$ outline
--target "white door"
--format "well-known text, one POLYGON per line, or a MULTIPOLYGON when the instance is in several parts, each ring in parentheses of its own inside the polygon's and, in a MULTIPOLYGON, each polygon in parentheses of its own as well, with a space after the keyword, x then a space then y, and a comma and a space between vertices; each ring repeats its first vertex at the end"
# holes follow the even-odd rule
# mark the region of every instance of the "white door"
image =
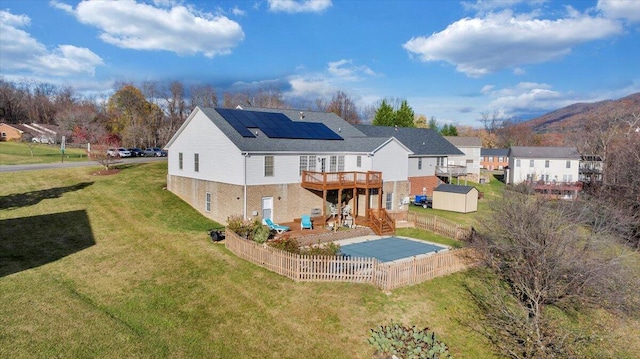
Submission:
POLYGON ((266 224, 264 220, 268 218, 268 219, 273 220, 273 197, 263 197, 262 200, 262 224, 266 224))

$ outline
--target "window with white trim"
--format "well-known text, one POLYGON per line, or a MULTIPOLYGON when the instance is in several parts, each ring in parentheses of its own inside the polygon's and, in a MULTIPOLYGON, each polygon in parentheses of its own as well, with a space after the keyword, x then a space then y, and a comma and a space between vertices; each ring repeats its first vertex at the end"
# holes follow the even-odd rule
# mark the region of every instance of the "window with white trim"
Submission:
POLYGON ((446 157, 438 157, 437 160, 437 166, 442 167, 446 165, 446 157))
POLYGON ((194 170, 195 172, 199 172, 199 155, 200 154, 196 153, 194 155, 194 170))
POLYGON ((422 158, 418 158, 418 164, 417 162, 418 167, 418 170, 421 170, 422 168, 422 158))
POLYGON ((336 172, 337 166, 337 156, 330 156, 330 161, 329 172, 336 172))
POLYGON ((272 156, 265 156, 264 159, 264 176, 267 177, 273 177, 274 175, 274 157, 272 156))
POLYGON ((210 212, 211 210, 211 194, 210 192, 206 192, 205 197, 205 210, 206 212, 210 212))
POLYGON ((386 193, 386 199, 385 208, 388 210, 392 210, 393 200, 393 193, 386 193))
POLYGON ((566 168, 571 168, 571 162, 572 161, 568 160, 566 162, 566 168))
POLYGON ((308 158, 309 156, 304 155, 299 157, 299 174, 301 175, 303 171, 309 170, 308 169, 308 158))
POLYGON ((362 156, 358 155, 356 159, 356 165, 358 168, 362 167, 362 156))
POLYGON ((184 169, 183 168, 183 154, 181 151, 178 155, 179 167, 180 170, 184 169))
POLYGON ((345 156, 338 156, 338 162, 337 171, 342 172, 344 171, 344 168, 345 156))
POLYGON ((530 167, 534 167, 535 161, 536 160, 530 160, 529 168, 530 167))
POLYGON ((516 167, 521 167, 521 161, 522 160, 518 159, 516 161, 516 167))
POLYGON ((545 168, 549 168, 550 166, 550 160, 545 160, 545 168))

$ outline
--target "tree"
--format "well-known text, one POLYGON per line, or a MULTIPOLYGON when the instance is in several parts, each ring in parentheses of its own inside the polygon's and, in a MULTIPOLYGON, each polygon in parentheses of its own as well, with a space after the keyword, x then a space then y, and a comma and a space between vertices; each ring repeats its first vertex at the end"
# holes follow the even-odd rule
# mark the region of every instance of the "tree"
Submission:
POLYGON ((393 108, 386 102, 386 99, 383 99, 380 105, 376 111, 375 116, 372 122, 373 125, 378 126, 392 126, 396 124, 394 118, 395 116, 393 108))
POLYGON ((361 120, 358 112, 357 107, 351 98, 347 94, 342 91, 337 91, 333 96, 331 100, 322 110, 326 112, 330 112, 334 113, 348 122, 352 124, 360 124, 361 120))
POLYGON ((217 107, 218 103, 217 95, 215 89, 210 85, 195 85, 190 87, 191 99, 190 109, 193 110, 196 106, 209 107, 217 107))
POLYGON ((394 125, 401 127, 415 127, 414 120, 415 115, 413 110, 408 104, 405 99, 401 104, 399 109, 395 112, 395 121, 394 125))
POLYGON ((436 119, 432 116, 429 120, 427 125, 429 129, 430 129, 436 132, 440 132, 440 127, 436 119))
POLYGON ((493 204, 491 214, 485 221, 483 233, 475 238, 472 245, 477 251, 491 274, 487 276, 488 286, 478 283, 467 287, 482 312, 483 332, 501 347, 505 354, 515 358, 551 357, 564 355, 566 348, 561 345, 567 333, 560 333, 545 310, 546 306, 586 305, 634 311, 639 307, 636 289, 640 282, 632 270, 621 261, 622 252, 614 250, 617 240, 610 235, 610 226, 586 226, 585 206, 580 200, 573 203, 551 202, 543 198, 509 191, 504 193, 503 199, 493 204))
POLYGON ((419 116, 418 114, 414 120, 414 123, 415 127, 420 128, 428 128, 427 121, 427 119, 425 115, 420 114, 419 116))
POLYGON ((440 132, 443 136, 458 136, 458 134, 457 127, 451 124, 445 124, 442 128, 440 132))

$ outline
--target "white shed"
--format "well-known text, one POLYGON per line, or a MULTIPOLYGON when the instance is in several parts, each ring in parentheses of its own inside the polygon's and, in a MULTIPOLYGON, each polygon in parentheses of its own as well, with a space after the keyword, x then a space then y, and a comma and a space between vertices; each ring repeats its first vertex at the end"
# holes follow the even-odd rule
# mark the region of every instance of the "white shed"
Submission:
POLYGON ((462 213, 477 212, 478 200, 478 191, 475 187, 469 186, 446 184, 441 184, 433 190, 433 201, 432 208, 462 213))

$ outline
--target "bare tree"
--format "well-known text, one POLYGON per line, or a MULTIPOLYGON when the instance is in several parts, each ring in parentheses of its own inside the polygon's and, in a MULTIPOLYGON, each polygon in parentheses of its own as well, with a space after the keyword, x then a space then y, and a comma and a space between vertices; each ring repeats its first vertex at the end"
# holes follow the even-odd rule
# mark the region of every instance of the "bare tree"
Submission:
POLYGON ((503 352, 513 358, 561 355, 566 348, 550 345, 562 340, 565 334, 553 329, 553 323, 546 315, 545 306, 588 305, 635 311, 639 306, 635 289, 640 283, 633 271, 624 264, 624 248, 616 244, 616 240, 605 227, 586 226, 582 203, 550 202, 543 198, 507 191, 502 200, 493 204, 491 216, 485 221, 486 227, 472 244, 481 255, 487 268, 495 274, 497 282, 504 283, 504 292, 499 295, 489 295, 476 287, 470 290, 479 307, 484 311, 485 334, 500 337, 500 341, 508 347, 503 352))
POLYGON ((333 96, 331 100, 322 110, 326 112, 332 112, 339 116, 348 122, 354 124, 358 124, 362 122, 358 113, 357 107, 351 98, 347 94, 342 91, 337 91, 333 96))
POLYGON ((190 109, 193 110, 196 106, 209 107, 215 107, 218 105, 218 101, 216 92, 212 85, 195 85, 190 87, 191 100, 190 109))

